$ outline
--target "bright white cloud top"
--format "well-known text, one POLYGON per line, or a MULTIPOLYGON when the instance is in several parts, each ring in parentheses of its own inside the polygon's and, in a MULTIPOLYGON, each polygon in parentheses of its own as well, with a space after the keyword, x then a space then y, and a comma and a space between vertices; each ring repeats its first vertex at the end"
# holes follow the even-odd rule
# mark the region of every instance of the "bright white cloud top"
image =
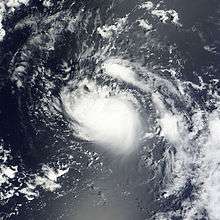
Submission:
POLYGON ((78 137, 88 141, 91 141, 116 153, 122 154, 126 154, 134 150, 138 143, 138 137, 140 130, 141 125, 140 121, 140 117, 138 112, 135 108, 133 102, 120 94, 108 95, 107 90, 96 90, 92 91, 90 89, 98 89, 94 87, 90 87, 89 89, 90 91, 86 91, 81 88, 77 91, 78 95, 64 92, 62 94, 62 101, 65 110, 67 114, 73 122, 74 130, 78 137))

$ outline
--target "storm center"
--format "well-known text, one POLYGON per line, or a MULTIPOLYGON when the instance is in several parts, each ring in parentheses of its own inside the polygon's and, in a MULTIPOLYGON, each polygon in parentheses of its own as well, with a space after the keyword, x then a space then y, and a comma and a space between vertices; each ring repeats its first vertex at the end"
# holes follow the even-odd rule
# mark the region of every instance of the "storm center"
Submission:
POLYGON ((125 153, 131 151, 135 147, 137 143, 138 131, 140 128, 140 122, 139 118, 138 113, 133 106, 130 101, 123 100, 117 97, 100 97, 89 95, 88 95, 76 100, 76 102, 67 109, 69 114, 74 121, 76 121, 78 125, 77 128, 79 136, 90 141, 94 141, 100 145, 120 153, 125 153))

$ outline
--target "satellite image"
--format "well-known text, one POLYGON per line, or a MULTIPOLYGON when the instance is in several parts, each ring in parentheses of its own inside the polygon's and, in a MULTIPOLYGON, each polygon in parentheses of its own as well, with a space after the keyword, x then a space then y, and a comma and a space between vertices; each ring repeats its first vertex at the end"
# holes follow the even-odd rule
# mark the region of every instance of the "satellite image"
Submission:
POLYGON ((0 220, 220 220, 220 0, 33 0, 0 0, 0 220))

